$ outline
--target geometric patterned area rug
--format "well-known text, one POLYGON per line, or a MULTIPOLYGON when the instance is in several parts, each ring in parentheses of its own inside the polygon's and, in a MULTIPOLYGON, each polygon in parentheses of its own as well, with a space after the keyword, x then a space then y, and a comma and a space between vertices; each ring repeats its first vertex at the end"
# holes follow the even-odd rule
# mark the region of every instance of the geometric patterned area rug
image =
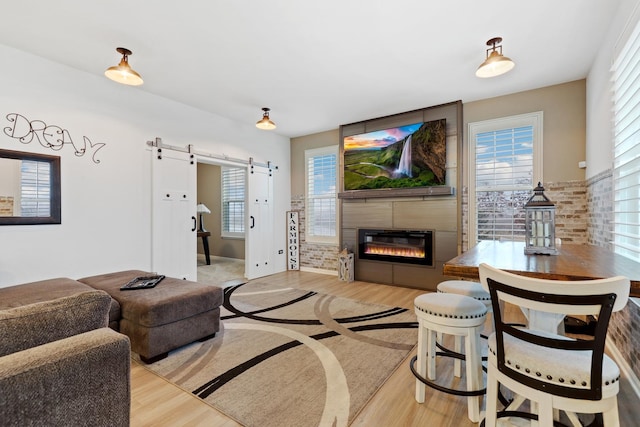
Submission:
POLYGON ((145 367, 192 393, 238 422, 249 427, 316 426, 347 426, 415 346, 417 341, 417 325, 414 313, 406 309, 389 307, 292 288, 283 288, 260 283, 260 279, 226 288, 221 329, 214 339, 189 345, 170 353, 168 357, 145 367))

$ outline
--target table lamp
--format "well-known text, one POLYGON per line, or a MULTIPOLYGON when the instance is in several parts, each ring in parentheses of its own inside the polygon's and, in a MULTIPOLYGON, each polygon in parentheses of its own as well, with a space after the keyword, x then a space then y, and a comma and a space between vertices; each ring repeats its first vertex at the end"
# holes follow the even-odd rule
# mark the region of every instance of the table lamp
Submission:
POLYGON ((209 214, 212 212, 203 204, 201 203, 197 205, 197 212, 199 215, 199 232, 204 232, 208 231, 204 228, 203 221, 203 214, 209 214))

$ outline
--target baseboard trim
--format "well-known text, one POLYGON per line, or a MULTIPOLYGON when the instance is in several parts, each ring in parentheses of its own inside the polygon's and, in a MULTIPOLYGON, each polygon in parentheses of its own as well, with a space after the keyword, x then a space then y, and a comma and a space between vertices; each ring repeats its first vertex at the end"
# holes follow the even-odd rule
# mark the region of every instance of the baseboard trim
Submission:
POLYGON ((606 346, 612 357, 618 365, 619 368, 623 374, 629 381, 630 384, 638 399, 640 399, 640 381, 633 371, 631 369, 629 365, 620 352, 610 339, 607 339, 606 346))
POLYGON ((300 267, 300 271, 316 273, 329 275, 338 276, 338 272, 336 270, 332 270, 322 269, 310 267, 300 267))

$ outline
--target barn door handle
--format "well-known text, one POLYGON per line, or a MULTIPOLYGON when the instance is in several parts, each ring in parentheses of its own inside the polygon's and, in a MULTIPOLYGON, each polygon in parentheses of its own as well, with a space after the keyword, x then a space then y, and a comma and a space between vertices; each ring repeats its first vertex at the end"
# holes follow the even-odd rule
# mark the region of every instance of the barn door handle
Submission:
POLYGON ((255 225, 255 220, 254 216, 250 216, 251 221, 251 225, 250 228, 253 229, 255 225))
POLYGON ((196 230, 197 221, 195 216, 192 216, 193 224, 192 232, 196 230))

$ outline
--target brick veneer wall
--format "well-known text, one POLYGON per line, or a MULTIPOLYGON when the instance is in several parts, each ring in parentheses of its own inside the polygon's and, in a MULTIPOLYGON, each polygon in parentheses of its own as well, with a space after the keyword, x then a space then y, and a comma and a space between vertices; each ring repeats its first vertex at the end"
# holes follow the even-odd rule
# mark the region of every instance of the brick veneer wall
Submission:
POLYGON ((0 196, 0 216, 13 216, 14 204, 14 198, 11 196, 0 196))
POLYGON ((568 182, 550 183, 544 183, 545 195, 556 205, 555 223, 556 221, 556 237, 561 238, 562 242, 574 244, 587 244, 587 196, 586 183, 583 181, 566 181, 568 182))
POLYGON ((305 233, 306 229, 305 200, 304 196, 299 195, 297 196, 292 196, 291 206, 292 210, 299 211, 299 230, 300 266, 303 267, 319 269, 333 271, 337 271, 338 267, 338 257, 339 249, 338 245, 318 244, 306 242, 305 233))
POLYGON ((607 170, 591 178, 587 182, 587 188, 588 218, 587 222, 588 238, 588 243, 607 248, 612 250, 613 230, 613 187, 612 170, 607 170))
MULTIPOLYGON (((556 237, 561 238, 563 242, 574 244, 584 244, 588 242, 587 223, 588 212, 587 201, 587 187, 585 181, 568 181, 555 183, 551 182, 543 184, 545 191, 545 195, 555 204, 556 208, 555 220, 556 222, 556 237)), ((463 252, 469 249, 469 237, 468 233, 469 225, 469 211, 468 188, 464 187, 462 190, 462 240, 463 252)))
MULTIPOLYGON (((613 176, 611 170, 607 170, 589 179, 586 184, 587 188, 588 212, 589 212, 587 224, 589 243, 607 248, 612 250, 613 228, 613 176)), ((608 336, 625 359, 636 376, 640 379, 640 306, 630 300, 624 309, 612 315, 610 323, 608 336)))

